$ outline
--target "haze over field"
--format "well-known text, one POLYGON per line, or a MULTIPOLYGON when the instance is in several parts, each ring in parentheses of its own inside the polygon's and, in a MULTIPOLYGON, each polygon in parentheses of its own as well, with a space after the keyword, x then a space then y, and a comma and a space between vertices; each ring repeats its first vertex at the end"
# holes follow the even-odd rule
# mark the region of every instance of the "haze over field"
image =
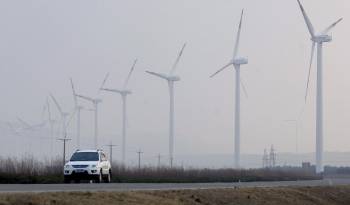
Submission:
MULTIPOLYGON (((82 94, 103 99, 99 114, 100 146, 112 141, 121 146, 121 96, 97 91, 106 73, 111 72, 106 86, 114 88, 121 87, 135 58, 139 60, 128 86, 134 93, 128 97, 128 158, 134 160, 138 149, 143 149, 145 158, 153 159, 160 152, 166 158, 168 151, 168 111, 169 95, 166 83, 147 75, 144 70, 168 73, 182 44, 188 42, 176 74, 182 78, 175 86, 175 156, 214 155, 228 155, 233 153, 234 69, 219 74, 216 78, 210 79, 210 75, 232 58, 232 51, 241 9, 245 9, 240 54, 249 57, 249 64, 240 70, 248 95, 246 99, 242 94, 241 113, 241 152, 245 154, 262 154, 264 149, 273 144, 278 152, 290 152, 309 153, 315 151, 315 65, 312 70, 309 97, 305 105, 304 98, 310 51, 310 39, 296 0, 283 1, 271 0, 202 1, 198 0, 101 1, 93 0, 67 1, 27 1, 14 0, 0 2, 0 83, 1 103, 0 110, 1 130, 0 156, 21 156, 26 152, 41 156, 49 152, 49 142, 39 137, 48 137, 49 129, 33 132, 25 132, 22 137, 14 135, 8 128, 6 122, 17 122, 17 116, 33 124, 39 124, 46 116, 41 114, 46 98, 51 91, 65 110, 72 111, 74 106, 69 77, 73 77, 77 91, 82 94), (284 121, 299 119, 298 141, 293 124, 284 121)), ((304 0, 303 4, 316 28, 324 28, 341 16, 345 19, 333 31, 333 42, 325 45, 324 54, 324 122, 325 150, 335 152, 350 152, 350 97, 348 93, 350 86, 350 64, 347 60, 347 46, 349 42, 350 2, 343 0, 330 1, 304 0)), ((85 149, 93 146, 93 112, 83 111, 82 116, 82 144, 85 149)), ((73 139, 69 144, 70 153, 76 147, 74 120, 68 128, 69 137, 73 139)), ((61 154, 62 144, 55 141, 54 153, 61 154)), ((114 151, 116 158, 120 159, 120 146, 114 151)), ((59 119, 59 115, 53 104, 54 119, 59 119)), ((90 103, 80 102, 86 107, 91 107, 90 103)), ((233 165, 228 161, 227 166, 233 165)))

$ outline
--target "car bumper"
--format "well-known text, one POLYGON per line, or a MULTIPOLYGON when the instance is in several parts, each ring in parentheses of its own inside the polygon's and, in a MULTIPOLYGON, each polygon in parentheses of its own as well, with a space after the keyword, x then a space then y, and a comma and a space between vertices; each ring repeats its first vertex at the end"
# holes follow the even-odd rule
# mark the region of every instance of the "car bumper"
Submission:
POLYGON ((100 172, 99 174, 99 172, 93 173, 92 173, 88 170, 86 170, 82 172, 77 172, 73 170, 73 171, 70 172, 72 173, 66 173, 65 171, 64 176, 65 179, 77 180, 76 179, 83 180, 87 180, 98 179, 99 177, 100 172))
POLYGON ((100 173, 101 172, 97 169, 66 169, 64 170, 64 174, 65 176, 74 175, 87 175, 85 174, 92 175, 97 175, 97 177, 100 173))

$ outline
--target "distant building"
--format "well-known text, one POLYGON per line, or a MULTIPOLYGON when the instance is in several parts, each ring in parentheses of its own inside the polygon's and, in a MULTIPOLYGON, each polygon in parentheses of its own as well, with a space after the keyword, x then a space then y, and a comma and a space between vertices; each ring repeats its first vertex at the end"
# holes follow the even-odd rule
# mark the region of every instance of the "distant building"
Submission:
POLYGON ((302 162, 302 169, 306 172, 316 173, 316 166, 311 164, 310 162, 302 162))

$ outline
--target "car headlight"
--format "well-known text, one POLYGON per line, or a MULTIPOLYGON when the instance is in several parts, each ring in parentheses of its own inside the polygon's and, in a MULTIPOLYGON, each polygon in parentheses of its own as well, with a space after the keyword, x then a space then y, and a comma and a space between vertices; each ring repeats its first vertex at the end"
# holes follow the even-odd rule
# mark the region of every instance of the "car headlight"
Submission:
POLYGON ((66 169, 70 168, 70 165, 65 165, 65 167, 66 169))
POLYGON ((96 168, 96 165, 91 165, 92 168, 96 168))

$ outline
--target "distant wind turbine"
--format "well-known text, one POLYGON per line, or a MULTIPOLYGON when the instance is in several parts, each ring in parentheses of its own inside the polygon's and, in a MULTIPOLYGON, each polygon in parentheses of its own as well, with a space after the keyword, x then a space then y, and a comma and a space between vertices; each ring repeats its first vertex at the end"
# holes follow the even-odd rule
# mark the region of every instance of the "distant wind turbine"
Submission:
POLYGON ((312 45, 311 50, 311 56, 308 75, 307 84, 306 88, 305 101, 307 99, 309 83, 310 79, 310 75, 314 53, 316 44, 317 44, 317 94, 316 99, 317 97, 316 106, 316 172, 321 174, 324 170, 323 163, 323 93, 322 89, 323 83, 322 84, 323 76, 323 66, 322 55, 323 43, 331 42, 333 37, 327 34, 343 19, 341 18, 329 26, 319 34, 316 34, 313 26, 302 5, 299 0, 297 0, 308 29, 311 36, 312 45))
POLYGON ((149 74, 153 75, 162 79, 166 80, 168 83, 170 98, 170 105, 169 124, 169 153, 170 167, 174 166, 173 165, 174 144, 174 82, 180 80, 180 77, 174 75, 174 71, 175 71, 179 62, 183 52, 186 46, 186 42, 182 48, 176 60, 169 73, 170 74, 163 74, 149 71, 145 71, 149 74))
POLYGON ((98 104, 102 102, 102 100, 97 98, 92 98, 85 96, 77 94, 76 95, 76 96, 83 99, 88 101, 92 103, 94 107, 94 114, 95 118, 94 123, 94 146, 96 150, 98 147, 98 104))
POLYGON ((48 116, 48 120, 50 128, 50 143, 51 157, 53 157, 53 151, 54 135, 54 126, 56 122, 52 117, 50 103, 49 104, 49 100, 47 97, 46 102, 46 104, 48 116))
POLYGON ((80 142, 81 120, 81 110, 84 108, 78 104, 77 96, 75 88, 73 82, 72 78, 70 79, 72 90, 74 102, 74 111, 76 112, 77 118, 77 149, 80 149, 80 142))
MULTIPOLYGON (((240 69, 241 65, 247 64, 249 59, 238 57, 237 56, 239 48, 240 39, 242 23, 243 15, 244 10, 242 10, 241 15, 239 26, 234 49, 233 56, 232 60, 226 65, 209 77, 213 77, 225 69, 232 65, 235 69, 236 73, 235 86, 235 132, 234 137, 235 135, 234 143, 235 141, 234 147, 235 151, 234 149, 235 155, 234 153, 235 161, 235 168, 240 168, 240 84, 241 86, 240 69)), ((245 91, 243 86, 242 85, 243 91, 245 91)))
POLYGON ((51 93, 50 96, 52 99, 55 105, 61 116, 62 130, 63 139, 64 138, 68 137, 67 136, 67 118, 69 115, 69 113, 68 112, 64 112, 56 99, 51 93))
POLYGON ((122 160, 123 164, 125 163, 126 155, 126 120, 127 116, 126 111, 126 105, 127 95, 131 94, 132 92, 129 90, 127 88, 128 83, 131 76, 134 70, 135 66, 137 62, 137 59, 136 59, 133 64, 121 90, 114 89, 104 88, 104 85, 108 77, 108 73, 106 76, 100 89, 101 90, 116 93, 121 95, 122 99, 122 106, 123 110, 122 117, 122 160))

